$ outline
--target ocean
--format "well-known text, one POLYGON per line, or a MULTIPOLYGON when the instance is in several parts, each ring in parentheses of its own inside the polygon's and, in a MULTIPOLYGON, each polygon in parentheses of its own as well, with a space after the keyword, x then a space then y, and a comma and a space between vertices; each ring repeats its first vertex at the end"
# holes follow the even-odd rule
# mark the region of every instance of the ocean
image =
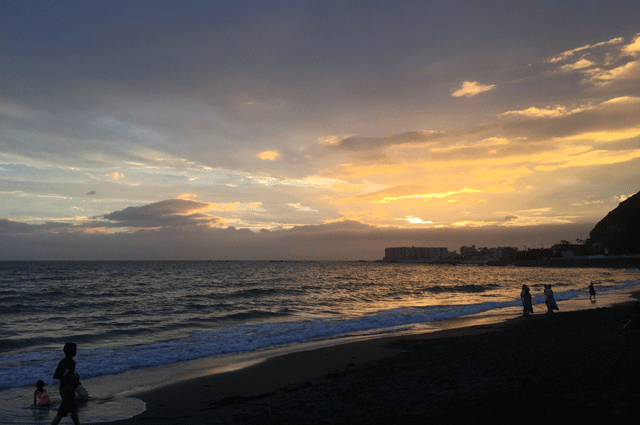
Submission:
MULTIPOLYGON (((57 382, 51 378, 56 365, 63 356, 62 347, 67 340, 78 344, 78 372, 83 380, 118 376, 133 371, 152 371, 171 364, 243 353, 256 353, 276 347, 291 347, 315 341, 331 341, 351 337, 435 329, 442 320, 506 309, 521 314, 520 289, 523 284, 530 286, 536 311, 542 313, 543 285, 553 284, 556 300, 588 299, 587 285, 594 280, 599 297, 609 292, 640 285, 640 269, 487 267, 367 262, 301 262, 133 261, 129 262, 0 262, 0 406, 6 407, 9 399, 23 393, 28 395, 19 408, 30 408, 36 381, 42 379, 52 395, 57 395, 57 382)), ((16 422, 35 423, 50 421, 50 417, 31 415, 16 422)))

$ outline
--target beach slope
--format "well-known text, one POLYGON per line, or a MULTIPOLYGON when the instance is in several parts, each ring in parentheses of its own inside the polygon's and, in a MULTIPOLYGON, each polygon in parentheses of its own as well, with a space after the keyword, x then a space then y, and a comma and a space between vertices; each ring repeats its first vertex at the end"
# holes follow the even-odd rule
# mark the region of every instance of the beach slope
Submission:
POLYGON ((634 317, 632 301, 610 307, 517 318, 503 323, 470 327, 407 337, 375 339, 281 356, 243 370, 197 378, 137 396, 147 402, 147 410, 139 416, 114 423, 118 425, 165 424, 345 424, 476 423, 489 420, 495 423, 537 423, 546 421, 621 420, 637 414, 640 407, 638 384, 640 377, 640 318, 634 317), (634 319, 634 326, 623 328, 629 319, 634 319))

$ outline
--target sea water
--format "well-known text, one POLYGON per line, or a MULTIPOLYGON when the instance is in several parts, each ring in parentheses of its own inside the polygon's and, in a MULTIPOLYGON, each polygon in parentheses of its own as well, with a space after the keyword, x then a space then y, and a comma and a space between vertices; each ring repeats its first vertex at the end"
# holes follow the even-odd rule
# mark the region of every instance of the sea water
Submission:
MULTIPOLYGON (((508 308, 521 311, 520 288, 525 283, 531 288, 534 304, 541 310, 543 284, 553 284, 556 300, 588 298, 588 283, 595 281, 599 297, 608 292, 640 285, 640 270, 625 269, 488 267, 364 262, 0 262, 0 405, 18 394, 27 394, 26 407, 31 404, 36 380, 43 379, 52 395, 57 394, 57 382, 52 379, 53 369, 63 356, 62 347, 67 340, 78 344, 77 370, 83 380, 99 377, 116 377, 127 372, 145 370, 198 359, 221 357, 241 353, 256 353, 269 348, 354 337, 437 327, 439 321, 508 308)), ((51 418, 39 418, 32 414, 21 422, 46 422, 51 418)), ((101 394, 103 405, 113 401, 117 394, 101 394)), ((96 414, 91 422, 114 419, 96 414)))

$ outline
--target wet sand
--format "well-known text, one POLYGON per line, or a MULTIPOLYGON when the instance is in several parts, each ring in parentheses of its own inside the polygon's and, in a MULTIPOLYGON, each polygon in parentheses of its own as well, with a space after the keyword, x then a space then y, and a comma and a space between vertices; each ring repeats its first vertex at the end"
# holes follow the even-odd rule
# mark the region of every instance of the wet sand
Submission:
POLYGON ((279 356, 241 370, 192 379, 134 396, 147 401, 147 411, 133 418, 113 423, 119 425, 164 424, 342 424, 478 423, 485 420, 495 423, 537 423, 541 421, 628 420, 640 411, 640 317, 633 317, 634 300, 617 305, 576 311, 562 311, 551 315, 541 314, 539 308, 531 318, 518 317, 502 323, 485 324, 424 334, 373 339, 279 356), (630 319, 634 319, 635 326, 622 328, 630 319))

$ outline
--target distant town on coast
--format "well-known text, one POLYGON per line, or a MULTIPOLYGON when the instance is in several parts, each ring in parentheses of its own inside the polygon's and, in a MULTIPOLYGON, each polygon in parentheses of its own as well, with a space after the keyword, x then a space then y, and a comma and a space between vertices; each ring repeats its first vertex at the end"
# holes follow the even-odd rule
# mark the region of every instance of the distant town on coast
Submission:
POLYGON ((559 267, 640 267, 640 195, 640 191, 621 203, 598 223, 591 231, 588 240, 578 240, 574 243, 562 240, 549 248, 531 248, 521 251, 514 247, 484 247, 478 248, 474 245, 460 247, 459 253, 442 247, 386 247, 383 262, 448 264, 507 265, 559 267))

